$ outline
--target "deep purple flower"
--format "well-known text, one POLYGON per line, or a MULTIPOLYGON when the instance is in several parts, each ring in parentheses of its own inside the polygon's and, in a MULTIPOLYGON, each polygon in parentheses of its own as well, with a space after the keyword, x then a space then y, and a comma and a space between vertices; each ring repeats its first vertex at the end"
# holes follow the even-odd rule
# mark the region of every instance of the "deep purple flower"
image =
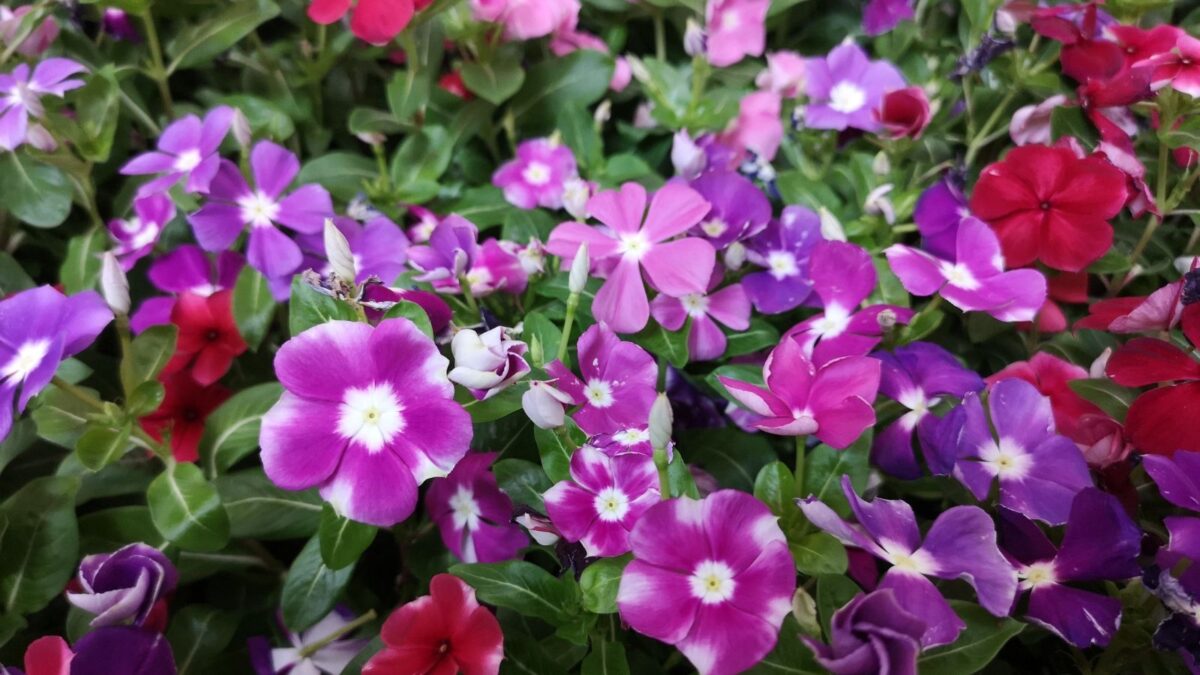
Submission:
POLYGON ((117 673, 135 673, 139 675, 175 675, 177 671, 170 643, 162 633, 126 626, 109 626, 90 631, 74 644, 75 656, 71 662, 71 675, 113 675, 117 673))
POLYGON ((524 141, 517 146, 515 158, 504 164, 495 172, 492 181, 494 185, 502 190, 507 201, 521 209, 533 209, 539 206, 550 209, 562 208, 564 182, 577 176, 576 160, 570 148, 561 142, 546 137, 524 141))
POLYGON ((182 180, 188 193, 207 193, 220 167, 219 147, 232 124, 235 112, 229 106, 218 106, 207 113, 202 121, 195 115, 188 115, 172 123, 164 130, 157 143, 157 150, 142 154, 132 159, 121 168, 122 175, 161 174, 139 187, 139 195, 146 195, 167 190, 182 180))
POLYGON ((924 191, 918 199, 913 212, 913 218, 922 237, 922 248, 936 257, 953 260, 956 256, 957 233, 960 222, 971 215, 966 200, 956 180, 949 175, 924 191))
MULTIPOLYGON (((185 244, 157 259, 149 266, 148 275, 151 282, 158 290, 175 295, 186 293, 207 297, 222 290, 232 289, 245 262, 241 254, 231 251, 224 251, 214 256, 207 253, 197 246, 185 244)), ((151 326, 171 323, 172 310, 176 299, 171 296, 156 296, 144 300, 131 317, 130 325, 134 333, 140 333, 151 326)))
POLYGON ((528 544, 528 539, 521 527, 513 522, 513 502, 499 487, 490 467, 497 457, 497 453, 472 453, 463 458, 447 476, 432 481, 425 500, 426 509, 439 528, 443 542, 456 557, 467 563, 488 563, 515 559, 522 548, 528 544))
POLYGON ((623 341, 604 324, 596 324, 583 333, 578 340, 578 358, 582 380, 569 371, 561 362, 553 362, 546 370, 558 380, 553 385, 576 400, 585 402, 572 417, 582 430, 590 435, 610 433, 646 424, 655 396, 657 367, 652 356, 636 344, 623 341))
POLYGON ((162 193, 135 198, 133 204, 134 216, 124 219, 113 219, 108 222, 109 233, 116 243, 114 251, 124 270, 128 271, 142 258, 151 252, 163 229, 174 217, 176 212, 175 206, 170 197, 162 193))
POLYGON ((747 242, 747 259, 754 264, 763 267, 765 271, 747 274, 742 281, 748 295, 757 310, 765 314, 777 314, 796 308, 809 297, 812 285, 808 275, 809 258, 814 245, 821 240, 819 215, 806 208, 799 206, 787 206, 779 219, 771 221, 765 230, 747 242))
POLYGON ((278 228, 284 226, 301 233, 314 233, 322 231, 324 220, 334 215, 329 193, 317 184, 302 185, 288 195, 282 195, 301 169, 296 156, 273 142, 261 141, 252 149, 250 163, 256 187, 251 189, 234 162, 223 160, 210 186, 207 203, 188 217, 200 245, 208 251, 221 251, 230 247, 245 228, 250 229, 247 247, 248 264, 269 278, 276 278, 296 272, 300 268, 303 257, 299 246, 278 228))
MULTIPOLYGON (((588 439, 587 445, 596 449, 611 457, 626 454, 639 454, 649 457, 653 455, 653 450, 647 425, 630 427, 616 432, 594 435, 588 439)), ((668 445, 668 453, 672 449, 672 445, 668 445)))
POLYGON ((1015 512, 1001 508, 999 533, 1002 548, 1016 564, 1021 589, 1030 591, 1026 617, 1051 631, 1078 648, 1107 645, 1120 626, 1121 604, 1120 599, 1064 585, 1069 582, 1119 581, 1139 576, 1142 568, 1136 563, 1140 548, 1141 533, 1115 497, 1094 488, 1087 488, 1077 493, 1072 503, 1061 545, 1057 548, 1034 522, 1015 512))
POLYGON ((678 369, 668 366, 666 381, 666 392, 672 404, 674 421, 676 429, 708 428, 719 428, 727 425, 722 412, 726 401, 705 392, 692 384, 678 369))
POLYGON ((277 615, 275 623, 284 635, 289 646, 274 649, 266 637, 251 638, 248 642, 251 665, 257 675, 339 675, 354 658, 370 642, 364 638, 355 638, 345 635, 325 644, 309 655, 302 658, 299 653, 306 648, 343 629, 356 618, 347 607, 338 606, 310 628, 299 632, 292 631, 284 625, 281 616, 277 615))
POLYGON ((917 675, 917 659, 922 649, 921 639, 927 628, 923 618, 913 613, 897 600, 896 594, 891 589, 880 589, 868 594, 860 593, 834 613, 830 627, 830 644, 826 645, 811 637, 803 637, 804 642, 813 652, 817 661, 834 675, 876 675, 882 673, 893 675, 917 675))
POLYGON ((889 32, 902 21, 911 19, 915 16, 911 0, 870 0, 863 14, 862 24, 865 33, 870 36, 876 36, 889 32))
POLYGON ((693 361, 705 361, 719 358, 726 351, 727 339, 718 322, 735 331, 744 331, 749 327, 751 304, 742 284, 733 284, 719 290, 714 290, 723 278, 722 267, 716 266, 710 281, 708 293, 693 293, 677 298, 660 293, 650 304, 651 314, 662 327, 671 332, 681 330, 687 320, 691 319, 691 327, 688 336, 689 359, 693 361))
POLYGON ((99 294, 93 291, 87 291, 68 297, 50 286, 41 286, 18 293, 0 301, 0 441, 7 437, 13 421, 13 414, 22 412, 31 398, 49 384, 61 361, 78 353, 90 345, 113 318, 113 314, 99 294))
POLYGON ((901 606, 925 620, 927 626, 920 643, 926 648, 953 642, 966 626, 927 577, 963 579, 974 588, 982 606, 995 616, 1008 616, 1017 587, 1017 574, 998 549, 994 524, 986 512, 976 506, 957 506, 940 513, 922 540, 913 509, 904 501, 883 499, 865 502, 856 495, 847 476, 842 476, 843 490, 858 521, 857 525, 843 520, 831 508, 811 497, 799 501, 800 508, 813 524, 837 538, 845 545, 860 548, 892 565, 881 578, 878 589, 892 589, 901 606))
POLYGON ((765 229, 771 218, 771 206, 765 195, 749 180, 735 172, 711 171, 690 182, 690 186, 711 204, 711 209, 701 222, 692 229, 693 234, 707 238, 716 249, 724 249, 732 243, 752 237, 765 229))
POLYGON ((136 43, 141 43, 141 36, 134 25, 130 15, 123 10, 112 7, 103 9, 102 18, 102 30, 115 39, 136 43))
POLYGON ((1143 454, 1144 467, 1147 473, 1154 481, 1164 499, 1173 505, 1189 511, 1195 515, 1172 515, 1165 518, 1164 523, 1169 534, 1168 545, 1157 553, 1157 563, 1168 570, 1185 557, 1193 562, 1180 576, 1180 582, 1200 599, 1200 453, 1180 450, 1170 456, 1143 454))
POLYGON ((27 64, 19 64, 9 73, 0 73, 0 149, 11 151, 28 141, 32 141, 30 118, 37 120, 44 116, 44 108, 40 98, 47 95, 62 97, 66 92, 84 86, 84 81, 70 77, 88 70, 82 65, 66 58, 50 58, 39 63, 31 70, 27 64))
POLYGON ((913 432, 916 431, 925 457, 934 473, 947 474, 954 468, 931 448, 939 419, 931 413, 931 408, 941 402, 943 396, 961 397, 983 389, 984 383, 978 374, 963 367, 954 356, 940 346, 926 342, 917 342, 897 348, 892 352, 879 351, 871 355, 882 362, 881 392, 908 410, 875 436, 871 454, 872 463, 894 476, 910 480, 922 475, 913 450, 913 432))
POLYGON ((841 130, 852 128, 868 131, 876 131, 881 126, 874 114, 886 92, 906 87, 904 78, 894 66, 884 61, 870 61, 864 51, 854 43, 844 43, 835 48, 824 58, 813 58, 808 61, 807 91, 810 101, 804 108, 805 123, 809 128, 841 130))
POLYGON ((90 623, 93 628, 128 623, 139 626, 146 620, 155 602, 173 592, 179 578, 174 565, 158 549, 139 543, 133 543, 111 553, 89 555, 81 561, 77 579, 81 592, 67 592, 68 600, 77 607, 95 616, 90 623))
POLYGON ((582 543, 588 556, 609 557, 624 554, 630 550, 629 532, 642 514, 661 499, 658 474, 652 458, 640 453, 625 453, 612 456, 592 447, 583 446, 572 455, 570 463, 571 480, 559 482, 544 493, 547 515, 566 541, 582 543))

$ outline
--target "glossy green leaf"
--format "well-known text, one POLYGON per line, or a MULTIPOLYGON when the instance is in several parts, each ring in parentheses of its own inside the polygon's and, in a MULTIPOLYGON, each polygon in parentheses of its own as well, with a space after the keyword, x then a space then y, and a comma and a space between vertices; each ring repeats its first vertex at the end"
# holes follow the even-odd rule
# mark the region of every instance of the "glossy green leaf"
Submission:
POLYGON ((604 640, 593 640, 591 651, 582 663, 581 675, 629 675, 630 669, 625 652, 625 648, 621 643, 604 640))
POLYGON ((262 416, 279 400, 282 393, 282 386, 275 382, 266 382, 240 391, 224 403, 206 418, 204 431, 199 447, 201 460, 210 476, 225 472, 245 456, 257 449, 262 416))
POLYGON ((206 481, 201 471, 196 465, 188 463, 173 464, 152 481, 147 492, 147 501, 153 522, 163 536, 183 549, 201 551, 215 551, 220 549, 228 542, 230 534, 230 523, 215 487, 206 481))
POLYGON ((90 426, 80 437, 76 444, 76 452, 84 466, 93 471, 97 471, 120 458, 131 446, 129 442, 131 428, 128 424, 117 428, 99 425, 90 426))
POLYGON ((869 451, 872 435, 869 431, 845 450, 838 450, 824 444, 819 445, 807 453, 804 475, 804 485, 800 497, 812 497, 826 504, 843 516, 849 515, 849 503, 844 495, 842 487, 842 476, 848 476, 855 490, 860 491, 865 488, 869 470, 869 451))
POLYGON ((557 482, 569 479, 570 460, 576 449, 586 442, 586 436, 573 421, 568 419, 563 426, 557 429, 534 428, 534 436, 538 449, 543 469, 552 482, 557 482))
POLYGON ((599 614, 611 614, 617 611, 617 597, 621 577, 625 568, 632 559, 630 554, 614 558, 601 558, 584 569, 579 582, 582 595, 582 605, 587 611, 599 614))
MULTIPOLYGON (((66 174, 57 167, 35 161, 15 152, 5 152, 0 158, 0 193, 3 197, 3 209, 27 224, 39 228, 53 228, 63 223, 70 212, 74 190, 66 174)), ((97 274, 99 268, 97 259, 97 274)))
POLYGON ((729 357, 737 356, 755 352, 774 347, 779 341, 779 334, 778 330, 761 318, 753 318, 747 330, 735 331, 730 331, 727 336, 727 346, 724 356, 729 357))
POLYGON ((451 567, 450 573, 462 579, 476 590, 480 602, 511 609, 527 616, 543 619, 554 625, 567 624, 578 612, 580 607, 579 588, 572 579, 555 577, 540 567, 526 561, 510 561, 499 563, 458 564, 451 567))
POLYGON ((653 319, 643 330, 630 337, 633 342, 640 345, 654 356, 665 358, 669 363, 677 368, 682 368, 687 364, 689 357, 688 338, 690 331, 690 322, 675 331, 669 331, 653 319))
POLYGON ((266 279, 249 265, 242 269, 237 278, 232 295, 232 312, 240 334, 251 350, 257 350, 270 327, 276 308, 276 302, 266 279))
POLYGON ((127 393, 131 393, 144 383, 156 379, 173 356, 177 342, 178 328, 171 324, 151 326, 132 340, 129 352, 122 361, 120 371, 123 388, 127 393))
POLYGON ((280 7, 269 0, 238 0, 224 6, 223 9, 204 21, 189 25, 168 43, 166 51, 171 60, 167 68, 168 72, 210 64, 214 58, 232 47, 263 23, 279 15, 280 7))
POLYGON ((431 322, 429 316, 421 306, 413 302, 405 301, 401 300, 396 302, 384 315, 384 319, 401 318, 409 320, 428 337, 432 340, 434 336, 431 322))
POLYGON ((505 458, 495 462, 492 469, 501 490, 511 498, 515 503, 529 506, 543 513, 545 509, 542 494, 554 484, 547 476, 542 467, 532 462, 520 459, 505 458))
POLYGON ((979 606, 972 603, 956 600, 950 600, 951 607, 966 624, 966 628, 953 643, 924 652, 918 660, 918 667, 921 675, 969 675, 983 669, 1009 640, 1023 631, 1026 625, 1009 617, 995 617, 979 606))
POLYGON ((1086 400, 1096 405, 1118 422, 1124 423, 1129 408, 1139 392, 1135 389, 1121 386, 1107 379, 1078 379, 1067 382, 1071 389, 1077 394, 1086 400))
POLYGON ((332 570, 324 565, 321 558, 319 537, 312 537, 293 562, 284 582, 281 600, 281 609, 285 625, 293 631, 301 631, 310 627, 330 612, 354 571, 354 563, 340 570, 332 570))
POLYGON ((326 503, 322 508, 319 527, 319 536, 321 557, 324 565, 332 570, 340 570, 354 563, 370 545, 378 532, 377 527, 354 521, 336 513, 330 504, 326 503))
POLYGON ((302 539, 317 533, 323 503, 315 489, 300 491, 284 490, 275 486, 266 476, 261 468, 253 468, 216 477, 214 482, 230 520, 232 537, 269 540, 302 539))
MULTIPOLYGON (((64 290, 67 294, 74 294, 94 288, 98 282, 101 268, 101 255, 108 245, 108 235, 104 230, 96 229, 88 233, 71 238, 67 246, 67 253, 58 274, 64 290)), ((4 161, 0 161, 1 167, 4 161)), ((4 189, 0 188, 0 194, 4 189)))
POLYGON ((231 642, 238 626, 237 616, 232 612, 201 604, 189 605, 174 613, 170 621, 167 637, 171 645, 178 675, 196 675, 213 672, 211 668, 215 659, 231 642))
POLYGON ((30 481, 0 505, 0 590, 0 607, 6 613, 28 614, 40 610, 60 594, 74 572, 78 559, 79 535, 75 512, 75 496, 79 486, 78 479, 65 477, 42 477, 30 481))
POLYGON ((314 326, 335 320, 355 321, 358 317, 354 309, 350 304, 323 293, 304 282, 299 275, 292 280, 289 305, 289 327, 292 337, 314 326))
POLYGON ((846 572, 848 560, 845 548, 837 539, 823 532, 815 532, 804 536, 795 541, 789 543, 789 548, 798 570, 806 575, 831 574, 842 574, 846 572))
POLYGON ((525 81, 525 73, 515 49, 501 49, 488 60, 472 61, 464 64, 460 72, 467 89, 481 98, 494 104, 499 105, 514 95, 525 81))

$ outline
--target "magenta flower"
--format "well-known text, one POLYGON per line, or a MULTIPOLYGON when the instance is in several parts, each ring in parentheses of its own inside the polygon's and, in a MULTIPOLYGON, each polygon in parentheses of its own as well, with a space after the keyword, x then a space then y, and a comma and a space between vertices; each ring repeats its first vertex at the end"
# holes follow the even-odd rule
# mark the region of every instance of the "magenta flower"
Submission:
POLYGON ((755 428, 777 435, 812 435, 838 450, 847 447, 875 422, 874 402, 880 382, 880 361, 871 358, 855 356, 839 358, 818 367, 806 357, 798 340, 785 337, 768 357, 763 369, 766 388, 725 377, 718 378, 730 394, 752 412, 763 417, 755 422, 755 428))
POLYGON ((585 446, 578 449, 571 458, 570 471, 572 480, 559 482, 544 493, 547 514, 554 526, 568 542, 581 542, 588 556, 609 557, 624 554, 630 550, 629 532, 645 511, 661 500, 658 474, 652 459, 646 455, 629 453, 613 456, 591 447, 585 446))
POLYGON ((751 305, 745 290, 741 284, 733 284, 713 292, 723 277, 721 267, 716 267, 709 285, 709 293, 695 293, 676 298, 661 294, 651 302, 651 313, 663 328, 673 332, 682 329, 689 317, 692 323, 688 337, 689 359, 693 361, 706 361, 718 358, 725 352, 727 345, 726 335, 717 324, 718 322, 736 331, 745 331, 749 326, 751 305))
POLYGON ((282 489, 297 490, 319 487, 321 496, 346 518, 387 528, 407 518, 416 506, 418 485, 431 478, 446 476, 467 452, 473 431, 469 416, 453 398, 453 386, 446 377, 447 359, 439 353, 435 344, 407 319, 388 319, 374 328, 364 323, 333 321, 315 326, 285 342, 275 357, 275 370, 285 392, 263 418, 260 439, 262 463, 269 478, 282 489))
POLYGON ((523 141, 516 149, 516 157, 503 165, 493 174, 492 183, 502 190, 507 201, 518 208, 531 209, 539 206, 550 209, 562 208, 564 183, 578 175, 576 161, 570 147, 547 137, 523 141))
MULTIPOLYGON (((39 119, 45 114, 41 98, 47 95, 61 98, 66 92, 84 86, 84 81, 70 77, 88 70, 82 65, 66 58, 50 58, 41 62, 31 71, 27 64, 19 64, 9 73, 0 74, 0 149, 11 151, 28 141, 34 140, 31 136, 34 131, 30 124, 30 118, 39 119)), ((46 133, 39 125, 35 125, 42 134, 46 133)))
POLYGON ((956 257, 957 233, 959 226, 963 220, 971 215, 964 196, 954 177, 948 176, 922 192, 914 208, 913 218, 922 237, 921 247, 931 254, 940 258, 952 259, 956 257))
POLYGON ((578 378, 560 362, 556 361, 547 367, 547 372, 557 379, 553 386, 575 401, 584 401, 572 417, 582 430, 590 435, 616 432, 632 427, 645 425, 655 397, 657 367, 652 356, 636 344, 622 341, 605 324, 596 324, 583 333, 578 340, 578 361, 583 379, 578 378))
POLYGON ((689 183, 711 206, 709 213, 693 230, 694 234, 705 237, 718 249, 724 249, 734 242, 752 237, 763 231, 771 220, 771 206, 765 195, 749 180, 735 172, 713 171, 704 174, 689 183))
POLYGON ((1032 321, 1046 300, 1046 279, 1039 271, 1031 269, 1004 271, 1004 259, 995 233, 984 222, 969 216, 961 222, 956 235, 956 257, 954 261, 935 257, 923 251, 897 243, 885 251, 889 264, 907 291, 918 296, 938 294, 963 311, 983 311, 1002 321, 1032 321))
POLYGON ((684 498, 657 503, 644 513, 629 535, 634 558, 621 577, 617 601, 621 618, 640 633, 677 647, 702 675, 730 675, 744 671, 762 659, 774 647, 783 618, 791 611, 791 599, 796 587, 796 571, 784 535, 767 506, 741 491, 721 490, 700 501, 684 498))
MULTIPOLYGON (((638 454, 650 457, 654 454, 647 425, 630 427, 611 433, 598 434, 589 438, 587 444, 609 456, 614 457, 624 454, 638 454)), ((673 447, 673 443, 668 445, 667 449, 669 458, 673 447)))
POLYGON ((765 21, 770 2, 766 0, 708 0, 706 9, 707 45, 707 57, 714 66, 722 68, 733 65, 747 56, 758 56, 763 53, 766 34, 765 21))
POLYGON ((499 487, 490 467, 497 457, 497 453, 472 453, 461 459, 447 477, 433 480, 425 498, 426 508, 431 518, 437 523, 444 543, 455 556, 467 563, 481 562, 486 563, 509 560, 517 557, 519 551, 528 544, 528 538, 520 526, 513 523, 513 502, 499 487))
POLYGON ((742 282, 756 309, 765 314, 777 314, 796 308, 809 297, 812 287, 808 272, 811 249, 821 239, 819 218, 817 214, 802 206, 789 206, 784 208, 779 220, 771 222, 765 230, 747 243, 747 259, 766 270, 747 274, 742 282))
POLYGON ((784 336, 794 336, 815 364, 823 364, 842 356, 865 356, 882 340, 883 328, 880 319, 883 312, 890 312, 893 323, 907 323, 914 313, 910 309, 891 305, 875 305, 856 311, 876 286, 877 274, 869 252, 857 245, 839 241, 821 241, 812 248, 809 272, 813 290, 822 301, 824 311, 803 321, 788 331, 784 336))
POLYGON ((742 98, 739 104, 739 114, 731 128, 723 137, 728 142, 738 151, 747 151, 753 154, 755 158, 767 162, 773 160, 783 138, 784 131, 781 115, 782 100, 779 94, 769 91, 761 91, 748 94, 742 98))
MULTIPOLYGON (((158 290, 175 295, 186 293, 206 297, 222 290, 232 289, 245 262, 238 252, 224 251, 213 257, 195 245, 185 244, 155 260, 150 266, 147 274, 151 282, 158 290)), ((171 313, 177 298, 170 296, 156 296, 144 300, 136 311, 132 314, 130 324, 134 333, 140 333, 151 326, 171 323, 171 313)))
POLYGON ((515 254, 505 250, 496 240, 489 240, 482 245, 478 245, 478 229, 474 224, 458 215, 450 215, 434 228, 426 244, 411 247, 408 251, 409 264, 422 273, 416 280, 430 282, 437 291, 445 293, 461 293, 460 279, 465 277, 473 296, 486 296, 498 290, 518 294, 524 291, 529 277, 521 266, 521 261, 515 254))
POLYGON ((799 501, 800 508, 811 522, 846 545, 861 549, 891 565, 878 584, 878 589, 891 589, 902 607, 925 620, 927 627, 920 640, 924 648, 952 643, 966 626, 927 577, 964 580, 975 589, 981 605, 993 615, 1001 617, 1009 614, 1017 589, 1017 574, 998 549, 995 526, 986 512, 975 506, 956 506, 941 512, 922 540, 913 509, 904 501, 883 499, 865 502, 854 492, 848 476, 842 476, 842 487, 859 524, 852 524, 839 517, 831 508, 811 497, 799 501))
POLYGON ((68 591, 66 595, 70 603, 94 616, 88 625, 98 627, 130 623, 139 627, 146 621, 156 601, 173 593, 178 579, 178 573, 170 560, 157 549, 141 543, 133 543, 111 553, 88 555, 81 561, 77 577, 80 590, 76 592, 68 591))
MULTIPOLYGON (((399 226, 386 216, 376 212, 368 212, 362 222, 351 216, 338 216, 332 218, 333 223, 346 238, 355 262, 356 283, 363 283, 370 277, 375 276, 385 285, 392 284, 406 269, 407 253, 410 243, 408 238, 399 226)), ((305 259, 300 268, 310 267, 326 276, 332 269, 326 258, 323 231, 297 235, 296 240, 305 255, 305 259), (310 253, 314 259, 309 260, 310 253)), ((291 278, 286 276, 286 281, 290 285, 291 278)))
POLYGON ((813 58, 808 61, 807 91, 810 101, 804 108, 805 123, 809 128, 841 130, 852 128, 868 131, 876 131, 880 125, 874 114, 887 91, 905 88, 904 78, 894 66, 884 61, 871 61, 860 47, 852 43, 846 43, 834 48, 825 58, 813 58))
POLYGON ((158 139, 157 150, 138 155, 123 166, 120 172, 124 175, 160 174, 139 188, 139 196, 168 190, 181 180, 188 193, 207 193, 218 172, 221 161, 218 151, 232 124, 235 112, 229 106, 218 106, 207 113, 202 121, 195 115, 188 115, 170 124, 158 139))
POLYGON ((902 21, 911 19, 915 16, 911 0, 870 0, 864 11, 862 21, 864 32, 870 36, 876 36, 889 32, 902 21))
POLYGON ((252 149, 250 161, 256 187, 251 189, 234 162, 223 160, 210 186, 207 203, 188 217, 200 245, 208 251, 221 251, 230 247, 245 227, 250 229, 247 248, 248 263, 269 278, 279 278, 297 271, 304 259, 300 247, 279 229, 281 225, 302 233, 320 233, 325 219, 334 216, 330 194, 321 186, 314 184, 302 185, 286 197, 282 194, 300 171, 300 163, 296 156, 273 142, 261 141, 252 149))
POLYGON ((156 193, 151 195, 135 198, 133 204, 134 215, 126 219, 113 219, 108 222, 109 232, 116 244, 113 250, 124 270, 128 271, 142 258, 151 252, 163 229, 175 216, 176 211, 175 206, 170 197, 162 193, 156 193))
POLYGON ((645 188, 630 181, 617 190, 599 192, 588 201, 587 209, 605 227, 591 227, 579 222, 567 222, 559 225, 551 235, 545 250, 566 260, 572 259, 580 245, 586 243, 592 264, 602 261, 615 263, 605 283, 596 294, 592 307, 595 317, 620 333, 634 333, 645 327, 649 317, 649 304, 641 273, 643 269, 650 283, 664 294, 677 297, 705 291, 715 259, 715 250, 709 242, 696 238, 668 240, 698 224, 711 207, 694 189, 679 183, 669 183, 656 192, 647 212, 645 188))

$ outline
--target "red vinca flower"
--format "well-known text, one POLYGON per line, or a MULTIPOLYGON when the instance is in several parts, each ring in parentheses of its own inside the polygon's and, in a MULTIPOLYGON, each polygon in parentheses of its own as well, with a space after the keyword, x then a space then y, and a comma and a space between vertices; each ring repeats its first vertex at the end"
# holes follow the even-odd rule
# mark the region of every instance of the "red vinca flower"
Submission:
POLYGON ((990 225, 999 237, 1009 267, 1020 267, 1039 261, 1054 269, 1073 272, 1080 271, 1106 253, 1112 245, 1113 229, 1107 221, 1118 213, 1126 201, 1126 175, 1104 159, 1096 156, 1081 158, 1068 148, 1032 144, 1012 149, 1004 159, 985 168, 974 190, 970 204, 971 211, 990 225))
POLYGON ((169 429, 172 453, 177 462, 192 462, 198 460, 198 446, 204 430, 204 424, 208 415, 230 397, 232 392, 218 384, 203 386, 198 384, 185 372, 161 378, 165 391, 164 401, 154 412, 141 419, 141 424, 147 433, 160 442, 169 429))
POLYGON ((232 291, 224 290, 207 297, 184 292, 179 296, 171 312, 171 322, 179 328, 175 354, 164 369, 162 374, 169 375, 190 368, 192 377, 201 385, 209 385, 220 379, 229 369, 235 357, 246 351, 247 346, 240 334, 233 318, 231 305, 232 291))
MULTIPOLYGON (((414 2, 410 0, 358 0, 352 12, 350 28, 353 34, 366 42, 377 45, 387 44, 405 28, 412 18, 414 11, 414 2)), ((329 24, 339 21, 350 9, 355 0, 313 0, 308 9, 308 15, 311 20, 319 24, 329 24)))

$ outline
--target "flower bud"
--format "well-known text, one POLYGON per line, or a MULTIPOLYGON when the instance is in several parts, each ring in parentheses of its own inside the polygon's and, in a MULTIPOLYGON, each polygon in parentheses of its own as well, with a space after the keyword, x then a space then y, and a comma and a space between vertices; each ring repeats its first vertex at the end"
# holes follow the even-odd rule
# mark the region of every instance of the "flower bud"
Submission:
POLYGON ((881 151, 874 156, 872 163, 872 171, 878 176, 884 176, 891 172, 891 167, 890 160, 886 152, 881 151))
POLYGON ((324 222, 324 245, 326 252, 326 256, 332 268, 333 273, 342 281, 353 284, 356 278, 355 260, 348 241, 344 234, 336 227, 332 220, 327 218, 324 222))
POLYGON ((1105 377, 1107 364, 1113 352, 1112 347, 1106 347, 1102 353, 1093 361, 1089 368, 1089 377, 1093 379, 1101 379, 1105 377))
POLYGON ((251 144, 253 140, 253 133, 249 121, 243 112, 239 108, 234 108, 234 113, 231 126, 234 137, 242 148, 248 148, 251 144))
POLYGON ((590 265, 587 244, 581 244, 573 260, 569 274, 568 283, 570 293, 581 293, 585 288, 589 275, 590 265))
POLYGON ((73 605, 94 616, 89 625, 96 628, 130 623, 137 627, 145 624, 157 600, 174 592, 178 579, 178 573, 168 558, 155 548, 135 542, 111 553, 88 555, 81 562, 77 578, 81 587, 78 592, 67 590, 67 599, 73 605))
POLYGON ((703 28, 692 18, 688 18, 686 25, 683 41, 683 47, 686 54, 693 57, 704 54, 706 50, 706 37, 703 28))
POLYGON ((535 381, 529 383, 529 388, 522 396, 522 408, 533 424, 543 429, 550 429, 562 426, 565 420, 565 406, 572 402, 571 396, 542 381, 535 381))
POLYGON ((632 55, 627 55, 626 60, 629 65, 632 76, 640 82, 644 84, 650 81, 652 77, 642 60, 632 55))
POLYGON ((591 194, 591 187, 585 179, 575 177, 564 181, 562 200, 564 209, 574 218, 578 220, 584 220, 587 216, 586 206, 591 194))
POLYGON ((652 448, 667 448, 671 441, 673 422, 673 415, 669 399, 665 393, 659 393, 651 409, 649 420, 649 431, 652 448))
POLYGON ((470 329, 461 330, 453 336, 451 347, 455 365, 448 375, 449 380, 468 388, 479 401, 494 396, 526 375, 531 370, 523 357, 527 350, 526 343, 508 338, 505 327, 497 327, 481 335, 470 329))
POLYGON ((894 328, 897 322, 897 316, 894 310, 890 309, 884 309, 877 314, 876 319, 879 326, 884 332, 889 331, 894 328))
POLYGON ((894 224, 895 218, 895 212, 891 201, 888 195, 893 189, 893 185, 889 184, 884 184, 872 190, 867 196, 864 203, 864 209, 867 213, 875 215, 882 215, 889 225, 894 224))
POLYGON ((680 130, 674 135, 671 153, 671 160, 677 175, 689 179, 699 176, 707 164, 707 158, 705 152, 692 139, 686 130, 680 130))
POLYGON ((360 140, 360 141, 370 146, 375 147, 381 146, 386 141, 386 137, 382 133, 376 132, 361 132, 354 135, 360 140))
POLYGON ((532 513, 525 513, 515 519, 517 523, 526 529, 534 540, 541 545, 552 545, 558 542, 560 535, 549 519, 532 513))
POLYGON ((103 254, 101 276, 101 287, 103 298, 114 313, 120 315, 128 315, 130 308, 130 300, 128 279, 115 254, 110 251, 103 254))
POLYGON ((823 238, 830 241, 847 241, 847 237, 843 228, 839 220, 826 207, 820 207, 818 211, 820 220, 820 232, 823 238))
POLYGON ((725 249, 723 260, 727 269, 734 271, 740 269, 745 262, 746 258, 746 247, 740 242, 734 242, 725 249))
POLYGON ((604 99, 597 107, 593 115, 593 119, 594 123, 598 129, 603 127, 608 122, 611 117, 612 104, 610 99, 604 99))

